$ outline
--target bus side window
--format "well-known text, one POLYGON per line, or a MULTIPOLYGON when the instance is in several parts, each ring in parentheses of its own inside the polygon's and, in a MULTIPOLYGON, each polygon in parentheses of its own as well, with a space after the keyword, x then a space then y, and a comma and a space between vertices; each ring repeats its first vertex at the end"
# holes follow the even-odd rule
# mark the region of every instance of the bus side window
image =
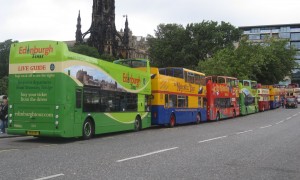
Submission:
POLYGON ((81 108, 82 100, 82 90, 80 89, 76 89, 76 108, 81 108))

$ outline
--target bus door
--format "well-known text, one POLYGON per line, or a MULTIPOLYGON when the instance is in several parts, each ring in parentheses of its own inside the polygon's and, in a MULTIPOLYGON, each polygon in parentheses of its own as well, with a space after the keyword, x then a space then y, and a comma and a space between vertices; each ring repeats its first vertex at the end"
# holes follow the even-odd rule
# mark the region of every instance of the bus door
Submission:
POLYGON ((75 103, 74 114, 74 123, 76 123, 77 124, 82 122, 82 118, 81 120, 82 114, 82 94, 83 90, 82 87, 78 87, 76 88, 75 97, 76 95, 75 100, 76 105, 75 103))

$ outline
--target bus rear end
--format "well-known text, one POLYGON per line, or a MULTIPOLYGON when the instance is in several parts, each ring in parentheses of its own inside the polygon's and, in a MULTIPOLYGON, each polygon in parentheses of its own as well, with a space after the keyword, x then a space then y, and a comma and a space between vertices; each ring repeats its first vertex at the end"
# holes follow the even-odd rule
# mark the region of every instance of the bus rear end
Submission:
MULTIPOLYGON (((67 85, 65 80, 66 76, 61 71, 61 62, 63 58, 63 50, 67 47, 62 43, 51 41, 34 41, 30 42, 15 43, 11 46, 9 70, 9 107, 8 134, 38 136, 61 137, 68 136, 67 134, 63 134, 64 130, 61 128, 64 124, 59 120, 66 114, 61 112, 64 107, 64 112, 68 109, 68 105, 65 102, 65 88, 67 85)), ((73 94, 69 92, 70 95, 73 94)))

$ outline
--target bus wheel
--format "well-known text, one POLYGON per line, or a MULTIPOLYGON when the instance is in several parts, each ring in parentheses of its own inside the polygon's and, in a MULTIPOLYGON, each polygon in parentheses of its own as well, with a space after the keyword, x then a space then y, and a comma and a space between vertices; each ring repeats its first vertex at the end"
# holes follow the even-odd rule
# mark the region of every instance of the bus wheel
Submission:
POLYGON ((91 138, 93 134, 93 128, 94 128, 92 123, 90 119, 86 119, 84 122, 83 127, 83 139, 84 139, 86 140, 91 138))
POLYGON ((198 124, 201 123, 201 117, 200 113, 197 113, 196 120, 197 125, 198 124))
POLYGON ((137 116, 135 120, 134 126, 134 130, 136 131, 140 131, 142 127, 141 124, 142 126, 140 118, 137 116))
POLYGON ((175 126, 176 119, 174 114, 172 113, 170 117, 169 123, 169 127, 172 128, 175 126))
POLYGON ((216 121, 219 121, 220 119, 220 114, 221 113, 217 112, 216 121))

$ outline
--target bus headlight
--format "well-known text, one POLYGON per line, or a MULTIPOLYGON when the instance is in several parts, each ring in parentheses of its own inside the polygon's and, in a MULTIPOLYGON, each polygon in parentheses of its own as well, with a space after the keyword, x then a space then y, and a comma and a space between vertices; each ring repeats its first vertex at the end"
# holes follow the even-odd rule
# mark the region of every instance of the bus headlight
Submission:
POLYGON ((59 115, 56 115, 55 118, 58 119, 59 117, 59 115))
POLYGON ((56 106, 56 110, 60 109, 59 108, 59 106, 56 106))

